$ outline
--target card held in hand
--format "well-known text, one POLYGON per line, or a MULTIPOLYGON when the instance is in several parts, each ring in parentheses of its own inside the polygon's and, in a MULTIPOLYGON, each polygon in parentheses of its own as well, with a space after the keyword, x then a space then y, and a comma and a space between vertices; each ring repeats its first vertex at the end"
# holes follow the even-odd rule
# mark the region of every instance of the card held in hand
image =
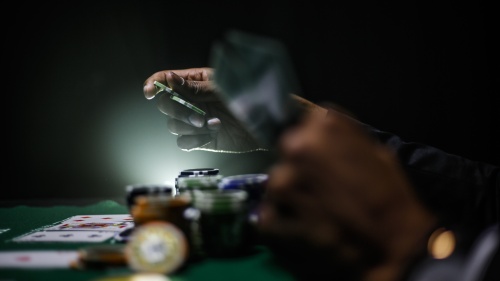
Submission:
POLYGON ((236 30, 232 30, 226 34, 225 38, 215 43, 212 49, 210 66, 214 68, 214 82, 220 88, 222 96, 228 108, 232 113, 245 127, 249 133, 253 136, 265 147, 270 147, 274 145, 283 129, 295 120, 299 111, 299 106, 291 99, 291 94, 299 95, 300 90, 294 67, 285 46, 279 41, 269 38, 259 36, 236 30))

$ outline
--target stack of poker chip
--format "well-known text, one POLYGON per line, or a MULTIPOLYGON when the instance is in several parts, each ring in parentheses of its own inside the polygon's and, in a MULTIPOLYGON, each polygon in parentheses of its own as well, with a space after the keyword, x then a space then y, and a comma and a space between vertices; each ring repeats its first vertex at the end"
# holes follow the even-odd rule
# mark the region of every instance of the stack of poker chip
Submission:
POLYGON ((219 184, 223 176, 221 175, 209 175, 205 176, 183 177, 177 178, 177 185, 179 192, 178 194, 184 194, 182 195, 188 194, 191 196, 193 201, 197 198, 193 195, 199 191, 208 190, 215 190, 219 189, 219 184))
POLYGON ((191 169, 188 169, 182 170, 179 174, 177 178, 175 178, 175 186, 176 192, 180 192, 183 188, 179 186, 179 180, 181 179, 188 178, 205 177, 209 177, 218 176, 219 174, 219 169, 213 168, 195 168, 191 169))
POLYGON ((196 193, 193 202, 193 206, 202 212, 208 212, 216 214, 221 213, 232 213, 239 212, 246 208, 246 204, 248 196, 248 193, 242 190, 226 190, 213 189, 209 190, 201 190, 201 192, 196 193))
POLYGON ((127 265, 126 257, 124 253, 124 245, 108 245, 104 244, 102 245, 95 245, 83 247, 78 250, 78 258, 70 263, 70 267, 74 269, 101 269, 110 267, 115 266, 120 266, 127 265))
POLYGON ((130 211, 135 202, 137 197, 144 195, 157 195, 174 196, 176 193, 176 189, 170 185, 166 184, 130 184, 126 186, 126 202, 130 211))
POLYGON ((166 221, 172 223, 181 229, 185 233, 189 233, 189 221, 185 218, 184 214, 191 205, 191 197, 180 195, 175 196, 160 194, 153 195, 149 194, 150 195, 142 195, 137 197, 136 201, 131 210, 131 215, 134 221, 135 226, 139 226, 150 221, 166 221))
POLYGON ((249 215, 248 213, 249 223, 256 224, 258 219, 257 210, 258 205, 264 193, 264 187, 268 179, 268 174, 242 174, 240 175, 228 176, 221 179, 218 187, 222 190, 244 190, 248 193, 249 215))
POLYGON ((186 216, 190 222, 190 239, 192 251, 191 256, 196 259, 204 256, 202 236, 198 219, 199 215, 199 210, 194 206, 194 202, 199 198, 198 194, 205 191, 218 190, 218 185, 223 175, 201 175, 194 175, 182 177, 178 177, 176 180, 176 185, 179 191, 178 195, 190 198, 191 204, 194 208, 190 210, 186 214, 186 216))
POLYGON ((247 249, 246 229, 247 199, 248 195, 246 191, 242 190, 226 190, 214 189, 212 190, 199 190, 194 193, 193 203, 193 207, 200 211, 198 220, 201 243, 204 255, 214 257, 227 257, 239 254, 247 249))

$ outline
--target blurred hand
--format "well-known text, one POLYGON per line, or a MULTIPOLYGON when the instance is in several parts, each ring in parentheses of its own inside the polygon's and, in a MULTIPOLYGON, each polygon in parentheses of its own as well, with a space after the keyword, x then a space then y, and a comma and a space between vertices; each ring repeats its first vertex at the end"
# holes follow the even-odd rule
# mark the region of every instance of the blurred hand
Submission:
POLYGON ((420 203, 414 194, 411 186, 392 152, 371 139, 356 120, 334 110, 326 114, 310 114, 303 121, 283 135, 280 144, 281 159, 270 172, 266 195, 260 210, 259 228, 270 244, 285 256, 290 268, 306 279, 311 277, 311 272, 320 272, 324 269, 335 270, 342 280, 397 280, 407 265, 425 246, 426 235, 434 226, 436 219, 420 203), (290 249, 302 249, 297 254, 290 249))
POLYGON ((264 150, 231 113, 226 107, 220 96, 216 86, 212 80, 213 74, 213 69, 207 68, 194 68, 178 70, 166 70, 155 73, 144 82, 144 94, 147 99, 153 99, 157 92, 153 82, 157 81, 168 86, 185 98, 188 102, 192 103, 206 112, 205 116, 199 114, 171 99, 168 94, 161 94, 158 101, 159 110, 170 117, 167 124, 170 132, 177 136, 177 146, 183 150, 203 150, 221 152, 246 152, 258 150, 264 150))

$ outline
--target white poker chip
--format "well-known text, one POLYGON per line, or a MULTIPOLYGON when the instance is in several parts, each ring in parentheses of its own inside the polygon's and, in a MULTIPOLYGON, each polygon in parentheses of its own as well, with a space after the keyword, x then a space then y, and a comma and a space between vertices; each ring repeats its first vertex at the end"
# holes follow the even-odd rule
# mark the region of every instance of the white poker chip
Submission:
POLYGON ((188 253, 188 245, 187 240, 184 234, 179 228, 172 224, 164 221, 152 221, 135 228, 126 246, 125 251, 128 266, 133 270, 141 272, 168 274, 176 271, 186 261, 188 253))

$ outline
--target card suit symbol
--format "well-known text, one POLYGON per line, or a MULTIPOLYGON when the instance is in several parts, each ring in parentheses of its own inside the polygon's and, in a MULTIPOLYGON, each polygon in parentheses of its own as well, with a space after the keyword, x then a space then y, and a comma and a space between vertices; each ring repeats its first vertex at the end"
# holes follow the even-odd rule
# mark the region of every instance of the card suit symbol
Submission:
POLYGON ((36 234, 38 235, 33 235, 34 238, 41 238, 47 236, 44 234, 36 234))
POLYGON ((69 238, 67 237, 71 237, 74 235, 72 234, 61 234, 60 237, 69 238))
POLYGON ((107 220, 111 219, 113 219, 109 217, 105 217, 101 219, 107 220))
POLYGON ((87 237, 92 238, 97 238, 102 236, 99 234, 92 234, 87 237))
POLYGON ((80 218, 92 218, 89 216, 83 216, 80 218))

